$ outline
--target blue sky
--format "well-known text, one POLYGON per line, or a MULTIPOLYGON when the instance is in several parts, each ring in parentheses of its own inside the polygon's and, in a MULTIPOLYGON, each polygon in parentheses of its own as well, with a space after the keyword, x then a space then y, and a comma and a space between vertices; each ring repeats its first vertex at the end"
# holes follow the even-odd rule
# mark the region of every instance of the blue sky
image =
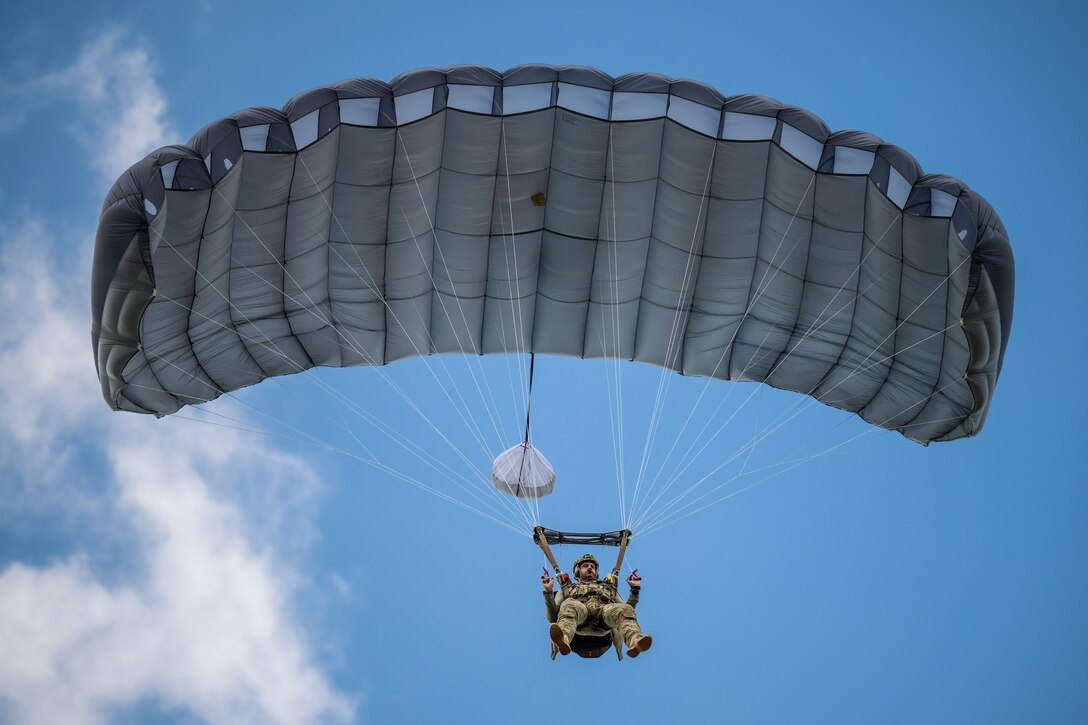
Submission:
MULTIPOLYGON (((630 722, 843 723, 1078 723, 1088 715, 1088 498, 1082 450, 1085 270, 1083 235, 1086 14, 1064 5, 996 3, 704 4, 284 4, 212 1, 125 7, 44 2, 0 9, 6 42, 0 53, 0 652, 0 722, 548 722, 579 706, 630 722), (987 428, 978 438, 923 448, 820 405, 808 408, 742 464, 745 470, 830 451, 772 478, 748 474, 705 500, 740 493, 638 539, 629 556, 646 580, 639 616, 656 646, 638 661, 550 661, 538 578, 543 557, 527 538, 348 457, 315 447, 266 413, 342 449, 358 452, 356 436, 393 469, 443 490, 456 491, 357 419, 329 400, 310 377, 268 383, 207 407, 263 433, 220 427, 212 414, 160 420, 111 412, 101 400, 89 343, 89 262, 101 199, 120 172, 159 145, 182 142, 206 123, 248 105, 280 105, 307 88, 358 75, 385 79, 422 66, 476 63, 500 69, 527 62, 591 65, 616 75, 641 69, 705 81, 727 94, 756 92, 814 111, 833 129, 864 128, 911 152, 926 170, 958 176, 992 202, 1010 233, 1017 261, 1017 316, 987 428)), ((533 389, 534 440, 559 471, 556 493, 540 507, 543 525, 576 530, 618 528, 619 519, 604 364, 542 357, 533 389)), ((499 449, 517 442, 521 407, 498 385, 500 433, 480 448, 436 382, 469 390, 474 374, 501 381, 518 372, 508 360, 449 360, 444 368, 408 360, 385 371, 427 412, 427 424, 373 370, 323 371, 319 376, 456 467, 462 464, 434 431, 441 430, 484 472, 499 449)), ((695 416, 748 400, 733 425, 685 475, 696 478, 797 402, 793 394, 723 384, 708 392, 695 416)), ((660 373, 630 365, 623 368, 626 468, 637 471, 660 373)), ((654 472, 674 441, 691 443, 682 423, 703 390, 702 381, 672 377, 649 461, 654 472)))

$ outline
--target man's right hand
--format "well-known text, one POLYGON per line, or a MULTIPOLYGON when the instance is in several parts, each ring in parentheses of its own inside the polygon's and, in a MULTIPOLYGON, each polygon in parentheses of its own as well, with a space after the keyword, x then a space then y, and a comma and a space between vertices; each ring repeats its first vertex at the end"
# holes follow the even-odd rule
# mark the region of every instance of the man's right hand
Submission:
POLYGON ((552 591, 554 582, 554 580, 551 575, 545 575, 541 577, 541 581, 542 587, 544 591, 552 591))

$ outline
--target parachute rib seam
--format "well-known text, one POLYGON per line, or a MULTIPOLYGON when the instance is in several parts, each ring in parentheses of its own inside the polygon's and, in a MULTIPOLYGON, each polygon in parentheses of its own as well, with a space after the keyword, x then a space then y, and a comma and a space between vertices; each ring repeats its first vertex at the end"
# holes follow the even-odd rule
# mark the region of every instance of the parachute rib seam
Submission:
MULTIPOLYGON (((386 365, 388 360, 389 344, 389 333, 391 322, 396 323, 387 294, 390 271, 389 264, 390 225, 393 194, 393 183, 396 171, 398 138, 400 131, 400 127, 394 118, 392 139, 393 149, 389 172, 387 203, 386 207, 385 230, 382 261, 383 271, 381 290, 375 290, 380 297, 383 305, 384 332, 382 336, 382 344, 381 365, 386 365)), ((395 105, 392 105, 393 110, 395 114, 395 105)))
MULTIPOLYGON (((268 338, 267 334, 262 331, 255 325, 253 320, 232 302, 232 293, 231 284, 234 267, 236 240, 235 231, 239 214, 237 207, 237 193, 232 203, 214 183, 212 187, 213 192, 217 192, 233 213, 229 223, 224 223, 223 228, 229 225, 229 251, 226 276, 227 283, 224 298, 226 305, 226 310, 232 330, 237 334, 241 345, 253 362, 256 369, 259 373, 261 380, 270 377, 250 347, 249 342, 251 338, 238 332, 237 327, 238 323, 233 313, 237 312, 245 322, 253 326, 255 334, 268 338)), ((244 182, 244 178, 238 180, 237 189, 241 187, 244 182)), ((243 178, 248 165, 242 165, 242 172, 243 178)))
MULTIPOLYGON (((427 118, 442 116, 442 130, 439 143, 441 147, 438 154, 438 168, 433 172, 436 176, 434 197, 435 205, 433 216, 428 210, 427 201, 419 184, 420 177, 416 176, 413 168, 413 180, 427 220, 427 228, 431 236, 431 258, 429 262, 423 255, 423 251, 418 238, 413 237, 413 241, 419 253, 424 270, 430 283, 430 290, 423 295, 428 299, 426 322, 427 348, 428 356, 438 353, 435 341, 435 326, 437 317, 434 308, 436 296, 438 292, 435 274, 435 264, 438 241, 433 222, 437 220, 444 154, 446 149, 446 120, 445 109, 427 118)), ((400 144, 404 150, 406 158, 410 160, 409 151, 402 135, 400 144)), ((456 338, 455 325, 451 324, 451 330, 456 338)), ((424 178, 431 174, 425 173, 424 178)), ((447 314, 448 319, 454 319, 447 314)))
MULTIPOLYGON (((594 307, 593 293, 594 283, 596 276, 599 253, 602 245, 601 234, 601 222, 607 197, 607 187, 609 182, 608 171, 608 162, 612 148, 612 120, 606 120, 609 132, 606 137, 603 172, 600 198, 597 206, 597 230, 595 242, 593 260, 591 264, 587 294, 585 321, 583 328, 582 355, 584 359, 590 333, 591 318, 594 307)), ((608 252, 604 250, 607 257, 608 252)))
MULTIPOLYGON (((159 378, 146 352, 142 347, 143 335, 143 326, 145 318, 141 312, 139 326, 140 329, 137 342, 138 346, 136 352, 142 356, 148 370, 160 389, 161 390, 175 400, 175 402, 180 402, 179 397, 174 393, 166 389, 162 382, 159 378)), ((139 237, 140 229, 136 233, 132 239, 138 246, 139 242, 139 237)), ((118 399, 123 393, 124 387, 118 393, 118 399)), ((129 382, 126 380, 126 388, 129 382)), ((147 304, 150 304, 150 299, 147 304)), ((144 311, 146 312, 146 306, 144 311)))
MULTIPOLYGON (((143 326, 145 318, 146 307, 154 300, 154 296, 148 300, 140 317, 137 352, 143 356, 147 368, 160 389, 165 393, 173 398, 176 402, 180 402, 179 396, 167 389, 159 378, 151 361, 142 346, 144 337, 143 332, 143 326)), ((141 231, 139 228, 133 237, 133 241, 139 246, 140 242, 139 236, 141 231)), ((123 390, 119 391, 119 397, 123 390)), ((126 381, 126 388, 129 382, 126 381)), ((150 226, 146 227, 149 231, 150 226)))
MULTIPOLYGON (((984 408, 993 395, 985 396, 981 399, 976 395, 971 383, 972 378, 989 376, 988 370, 973 376, 970 371, 973 363, 977 360, 970 336, 965 334, 969 357, 969 362, 963 378, 972 396, 972 405, 967 415, 961 420, 955 422, 952 427, 942 433, 936 440, 951 440, 947 437, 958 428, 962 427, 965 435, 976 435, 981 426, 976 425, 972 431, 967 431, 967 420, 984 408)), ((972 251, 972 262, 968 272, 969 280, 977 263, 979 269, 979 278, 983 275, 989 276, 989 269, 981 255, 979 243, 972 251)), ((965 328, 967 320, 974 320, 977 316, 970 315, 968 309, 978 293, 978 283, 965 296, 964 308, 959 312, 965 328)), ((1000 228, 991 224, 980 225, 976 224, 978 240, 982 239, 981 230, 989 228, 1004 237, 1007 244, 1007 237, 1000 228)), ((997 365, 993 371, 995 386, 997 373, 1000 368, 1001 354, 999 353, 996 360, 997 365)), ((996 345, 999 350, 1003 341, 998 339, 996 345)), ((1001 334, 999 310, 998 334, 1001 334)), ((994 347, 994 339, 989 338, 990 346, 994 347)))
MULTIPOLYGON (((310 355, 303 341, 298 335, 290 317, 287 313, 288 296, 286 290, 286 284, 289 273, 287 269, 288 257, 288 236, 287 232, 291 210, 291 195, 299 163, 302 157, 302 149, 297 149, 297 144, 291 168, 290 177, 287 187, 287 199, 285 205, 282 228, 283 238, 283 259, 279 260, 281 272, 281 283, 280 288, 281 294, 282 316, 298 347, 309 363, 304 369, 315 367, 316 363, 310 355)), ((307 291, 298 283, 299 291, 308 301, 312 301, 307 291)), ((305 307, 302 303, 295 301, 303 308, 298 312, 306 312, 305 307)), ((310 314, 317 316, 316 306, 310 314)), ((314 182, 315 188, 317 183, 315 178, 314 182)))
MULTIPOLYGON (((708 227, 711 191, 719 146, 716 140, 712 140, 707 176, 704 189, 706 195, 700 194, 700 210, 696 216, 696 226, 689 256, 698 258, 692 261, 691 280, 689 284, 686 273, 681 281, 678 311, 684 319, 677 321, 677 328, 682 324, 683 329, 675 332, 679 335, 677 345, 678 349, 674 351, 677 372, 683 375, 685 353, 688 340, 688 331, 691 321, 699 280, 704 268, 704 258, 703 251, 708 227), (702 232, 700 237, 699 230, 700 223, 702 227, 702 232), (686 314, 682 313, 685 305, 687 309, 686 314)), ((668 242, 662 242, 668 246, 668 242)))
MULTIPOLYGON (((964 205, 972 216, 976 229, 976 245, 971 251, 972 257, 971 270, 978 266, 984 269, 988 267, 982 255, 982 242, 985 230, 991 230, 1009 244, 1008 236, 1002 225, 996 224, 990 221, 980 222, 976 215, 969 205, 964 205)), ((977 284, 973 287, 969 287, 966 294, 960 316, 967 318, 968 310, 977 292, 977 284)), ((982 198, 978 197, 981 203, 986 203, 982 198)))
MULTIPOLYGON (((1008 237, 1002 226, 989 221, 981 224, 971 211, 976 225, 976 244, 972 252, 972 262, 968 273, 970 279, 977 264, 980 278, 983 273, 989 276, 989 267, 982 255, 982 242, 985 230, 992 230, 1008 244, 1008 237)), ((981 410, 993 396, 989 396, 981 400, 976 397, 969 381, 973 377, 970 373, 972 363, 976 362, 975 350, 972 345, 970 336, 965 335, 969 354, 969 364, 965 373, 965 377, 972 394, 973 403, 970 411, 963 421, 959 422, 941 436, 942 441, 960 425, 965 425, 967 418, 981 410)), ((977 317, 969 314, 969 309, 978 292, 978 282, 973 286, 969 286, 960 315, 964 322, 968 320, 974 321, 977 317)), ((1004 333, 998 309, 998 337, 996 341, 997 349, 1002 350, 1005 342, 1000 336, 1004 333)), ((1000 370, 1003 353, 997 355, 997 366, 994 372, 996 385, 996 373, 1000 370)), ((994 345, 994 339, 990 337, 990 344, 994 345)), ((978 432, 978 426, 971 435, 978 432)), ((993 301, 997 303, 996 293, 993 301)))
MULTIPOLYGON (((505 116, 499 115, 499 133, 495 153, 495 170, 487 236, 488 242, 485 257, 483 295, 483 301, 480 316, 479 351, 481 355, 485 353, 484 339, 488 321, 488 299, 499 300, 489 295, 488 284, 490 277, 490 260, 494 237, 495 219, 499 185, 499 171, 502 158, 502 151, 505 140, 505 116)), ((502 336, 503 353, 509 353, 505 338, 505 332, 502 336)), ((509 168, 507 168, 507 175, 509 178, 509 168)))
MULTIPOLYGON (((235 241, 233 220, 229 232, 229 254, 227 259, 226 280, 226 289, 224 293, 225 311, 230 324, 230 329, 237 337, 238 343, 262 378, 268 377, 247 343, 246 336, 241 335, 237 327, 237 323, 231 309, 238 309, 231 301, 231 288, 235 241)), ((223 193, 217 189, 217 185, 213 183, 212 192, 218 192, 221 199, 235 211, 232 220, 237 216, 236 204, 230 204, 223 193)), ((205 220, 210 213, 214 193, 209 198, 209 202, 205 220)), ((205 243, 207 236, 206 232, 202 237, 201 246, 205 243)), ((243 164, 242 175, 247 165, 243 164)), ((237 185, 241 186, 242 181, 240 178, 237 185)))
MULTIPOLYGON (((207 371, 197 353, 197 349, 194 344, 191 332, 192 324, 192 318, 197 296, 197 281, 200 275, 200 260, 203 249, 203 242, 204 236, 201 232, 198 237, 196 260, 193 266, 193 298, 188 308, 185 330, 192 356, 201 372, 211 381, 217 390, 217 398, 227 389, 207 371)), ((209 214, 213 196, 209 193, 204 218, 205 224, 209 214)), ((204 230, 203 223, 199 229, 204 230)))
MULTIPOLYGON (((857 276, 853 310, 851 315, 850 326, 841 346, 836 359, 809 393, 810 395, 825 385, 829 378, 842 364, 843 356, 853 337, 855 325, 858 313, 858 304, 861 299, 861 281, 864 262, 866 258, 865 247, 865 241, 867 237, 866 228, 869 216, 868 212, 869 190, 872 183, 867 181, 863 207, 861 244, 859 248, 859 259, 857 267, 857 276)), ((882 309, 879 305, 875 305, 878 309, 882 309)), ((878 246, 879 241, 873 245, 878 246)))
MULTIPOLYGON (((551 192, 551 182, 554 171, 553 166, 555 144, 559 126, 558 119, 559 107, 553 104, 550 108, 552 112, 552 136, 549 148, 548 175, 547 189, 544 193, 547 197, 551 192)), ((548 206, 545 205, 543 230, 541 236, 541 242, 538 246, 538 255, 536 267, 537 273, 534 288, 534 296, 542 296, 540 291, 541 264, 545 243, 545 236, 544 232, 548 232, 548 206)), ((535 334, 537 325, 539 321, 535 302, 533 308, 533 319, 532 328, 529 332, 529 338, 527 346, 529 352, 535 352, 535 334)), ((554 97, 557 92, 557 81, 552 81, 552 93, 554 97)), ((518 273, 515 254, 515 277, 518 273)), ((514 246, 514 239, 512 235, 511 240, 512 249, 514 246)), ((584 347, 580 356, 584 358, 584 347)), ((511 218, 511 226, 513 229, 513 222, 511 218)))
MULTIPOLYGON (((342 137, 341 124, 337 124, 336 130, 337 134, 336 153, 328 195, 328 208, 329 212, 328 225, 324 250, 326 266, 325 289, 328 306, 328 314, 329 326, 336 337, 339 357, 338 366, 342 367, 346 357, 344 336, 340 331, 340 327, 336 319, 332 296, 331 276, 332 266, 332 256, 330 248, 332 243, 333 224, 338 223, 335 211, 337 183, 341 156, 340 152, 342 137)), ((349 241, 347 236, 345 231, 345 241, 349 241)))
MULTIPOLYGON (((884 389, 897 362, 898 335, 903 323, 902 313, 903 301, 903 280, 904 270, 908 267, 905 263, 906 253, 906 239, 905 214, 901 214, 899 222, 902 228, 900 237, 901 251, 900 255, 904 262, 899 265, 900 275, 898 289, 898 296, 899 300, 895 316, 895 326, 890 334, 892 339, 892 352, 884 378, 871 397, 859 406, 856 411, 862 419, 871 422, 864 414, 865 409, 869 406, 884 389)), ((848 375, 852 375, 860 370, 860 367, 848 375)))
MULTIPOLYGON (((181 402, 179 396, 172 392, 166 389, 156 372, 146 351, 142 346, 143 335, 142 330, 145 317, 141 312, 139 328, 140 326, 140 332, 138 342, 140 345, 128 362, 137 354, 141 355, 148 370, 152 377, 163 392, 171 397, 177 403, 181 404, 177 406, 177 410, 185 404, 181 402)), ((125 386, 118 390, 117 399, 119 399, 123 396, 134 406, 144 410, 144 407, 136 403, 126 396, 124 392, 125 388, 128 387, 129 381, 125 380, 125 386)), ((138 245, 138 240, 134 236, 134 240, 138 245)), ((150 299, 147 304, 150 305, 150 299)), ((137 235, 140 233, 138 229, 137 235)), ((146 305, 144 310, 146 313, 146 305)))
MULTIPOLYGON (((663 122, 657 165, 656 183, 654 189, 653 207, 649 222, 649 231, 644 260, 641 266, 641 278, 636 316, 633 327, 633 335, 631 349, 632 354, 631 361, 637 360, 641 316, 643 302, 651 302, 645 295, 646 287, 646 279, 651 251, 655 237, 653 232, 657 218, 659 191, 662 182, 661 175, 662 162, 664 158, 665 134, 665 127, 663 122)), ((666 115, 671 102, 671 92, 666 107, 666 115)))
MULTIPOLYGON (((143 334, 142 330, 144 321, 147 318, 141 312, 140 321, 140 325, 141 331, 139 336, 141 345, 140 353, 142 354, 148 369, 154 379, 162 392, 172 397, 175 401, 179 403, 178 408, 179 409, 188 403, 181 402, 182 397, 196 397, 194 396, 189 396, 169 390, 163 383, 156 371, 152 360, 142 348, 143 334)), ((192 339, 189 333, 188 325, 190 324, 192 313, 192 305, 190 304, 186 318, 186 337, 189 342, 189 348, 190 355, 202 372, 206 372, 200 362, 196 357, 195 351, 192 346, 192 339)), ((215 386, 216 391, 216 395, 209 399, 213 399, 222 394, 223 389, 211 376, 207 376, 209 381, 215 386)), ((194 302, 195 300, 195 270, 194 272, 194 302)), ((155 300, 152 297, 148 302, 148 306, 155 300)), ((181 253, 175 248, 174 252, 180 256, 181 253)), ((146 227, 150 232, 150 224, 146 227)), ((162 237, 165 242, 166 237, 162 237)))
MULTIPOLYGON (((745 321, 754 306, 754 302, 752 298, 753 286, 760 257, 760 250, 764 234, 765 210, 768 203, 767 194, 771 169, 771 156, 772 150, 776 145, 773 140, 768 140, 765 158, 764 171, 764 183, 757 240, 754 261, 749 281, 749 288, 745 300, 745 306, 741 313, 736 329, 728 343, 728 350, 723 352, 723 356, 728 355, 724 368, 726 380, 732 380, 732 358, 745 321)), ((710 377, 716 377, 717 368, 711 372, 710 377)))
POLYGON ((443 172, 446 168, 445 163, 447 146, 448 120, 447 108, 445 107, 437 114, 442 116, 441 150, 439 156, 434 195, 435 204, 433 217, 428 213, 429 221, 428 225, 432 239, 431 259, 429 273, 431 284, 429 328, 430 348, 432 354, 436 353, 435 334, 436 320, 442 319, 435 314, 435 304, 441 306, 453 337, 462 355, 466 354, 453 316, 448 309, 439 289, 436 274, 436 260, 442 259, 451 291, 450 295, 458 306, 462 319, 465 323, 465 332, 469 333, 467 317, 460 302, 461 297, 457 293, 456 284, 452 278, 452 272, 446 261, 438 240, 436 223, 438 218, 441 193, 443 172))
MULTIPOLYGON (((814 170, 812 218, 809 222, 809 234, 805 268, 801 278, 801 293, 798 300, 797 311, 791 331, 787 337, 782 350, 780 350, 774 362, 769 369, 769 374, 774 374, 778 367, 793 352, 789 352, 790 342, 797 336, 800 319, 800 314, 805 305, 805 291, 808 286, 807 271, 811 263, 814 232, 816 225, 816 212, 817 208, 816 199, 819 189, 820 172, 814 170)), ((794 352, 804 341, 807 336, 803 336, 794 347, 794 352)), ((820 321, 817 319, 814 325, 820 321)), ((766 376, 764 382, 768 382, 766 376)), ((864 231, 861 237, 864 238, 864 231)))
MULTIPOLYGON (((940 335, 941 349, 940 361, 936 369, 936 374, 931 393, 925 399, 925 403, 921 405, 920 410, 907 422, 896 429, 901 433, 907 428, 912 427, 915 423, 924 413, 936 396, 941 395, 947 398, 943 391, 947 386, 940 387, 944 361, 947 349, 947 339, 950 331, 946 330, 940 335)), ((943 283, 946 289, 944 306, 946 327, 948 320, 948 309, 951 287, 953 270, 948 270, 952 263, 948 258, 948 249, 947 244, 945 249, 946 271, 943 283)), ((969 414, 960 420, 966 420, 969 414)), ((951 228, 951 218, 948 224, 951 228)), ((963 379, 966 380, 966 371, 963 379)), ((968 265, 968 275, 970 270, 968 265)))

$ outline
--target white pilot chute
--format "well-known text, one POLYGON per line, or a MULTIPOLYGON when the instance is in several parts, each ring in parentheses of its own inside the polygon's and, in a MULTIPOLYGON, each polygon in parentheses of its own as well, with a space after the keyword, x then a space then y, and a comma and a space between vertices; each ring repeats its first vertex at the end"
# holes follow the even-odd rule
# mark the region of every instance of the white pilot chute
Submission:
POLYGON ((524 442, 507 449, 497 457, 492 466, 491 479, 496 489, 519 498, 540 498, 548 495, 552 492, 556 478, 554 468, 538 449, 534 448, 530 443, 524 442))

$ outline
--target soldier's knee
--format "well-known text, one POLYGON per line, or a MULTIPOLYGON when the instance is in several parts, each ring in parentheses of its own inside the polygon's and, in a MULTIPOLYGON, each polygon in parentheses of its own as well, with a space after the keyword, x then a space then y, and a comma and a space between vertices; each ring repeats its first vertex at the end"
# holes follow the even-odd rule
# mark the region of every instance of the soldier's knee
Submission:
POLYGON ((638 622, 633 608, 625 604, 615 603, 608 605, 605 615, 606 623, 611 627, 624 627, 626 622, 638 622))
POLYGON ((584 604, 575 600, 565 600, 561 605, 559 609, 559 617, 577 621, 585 617, 587 610, 584 604))

